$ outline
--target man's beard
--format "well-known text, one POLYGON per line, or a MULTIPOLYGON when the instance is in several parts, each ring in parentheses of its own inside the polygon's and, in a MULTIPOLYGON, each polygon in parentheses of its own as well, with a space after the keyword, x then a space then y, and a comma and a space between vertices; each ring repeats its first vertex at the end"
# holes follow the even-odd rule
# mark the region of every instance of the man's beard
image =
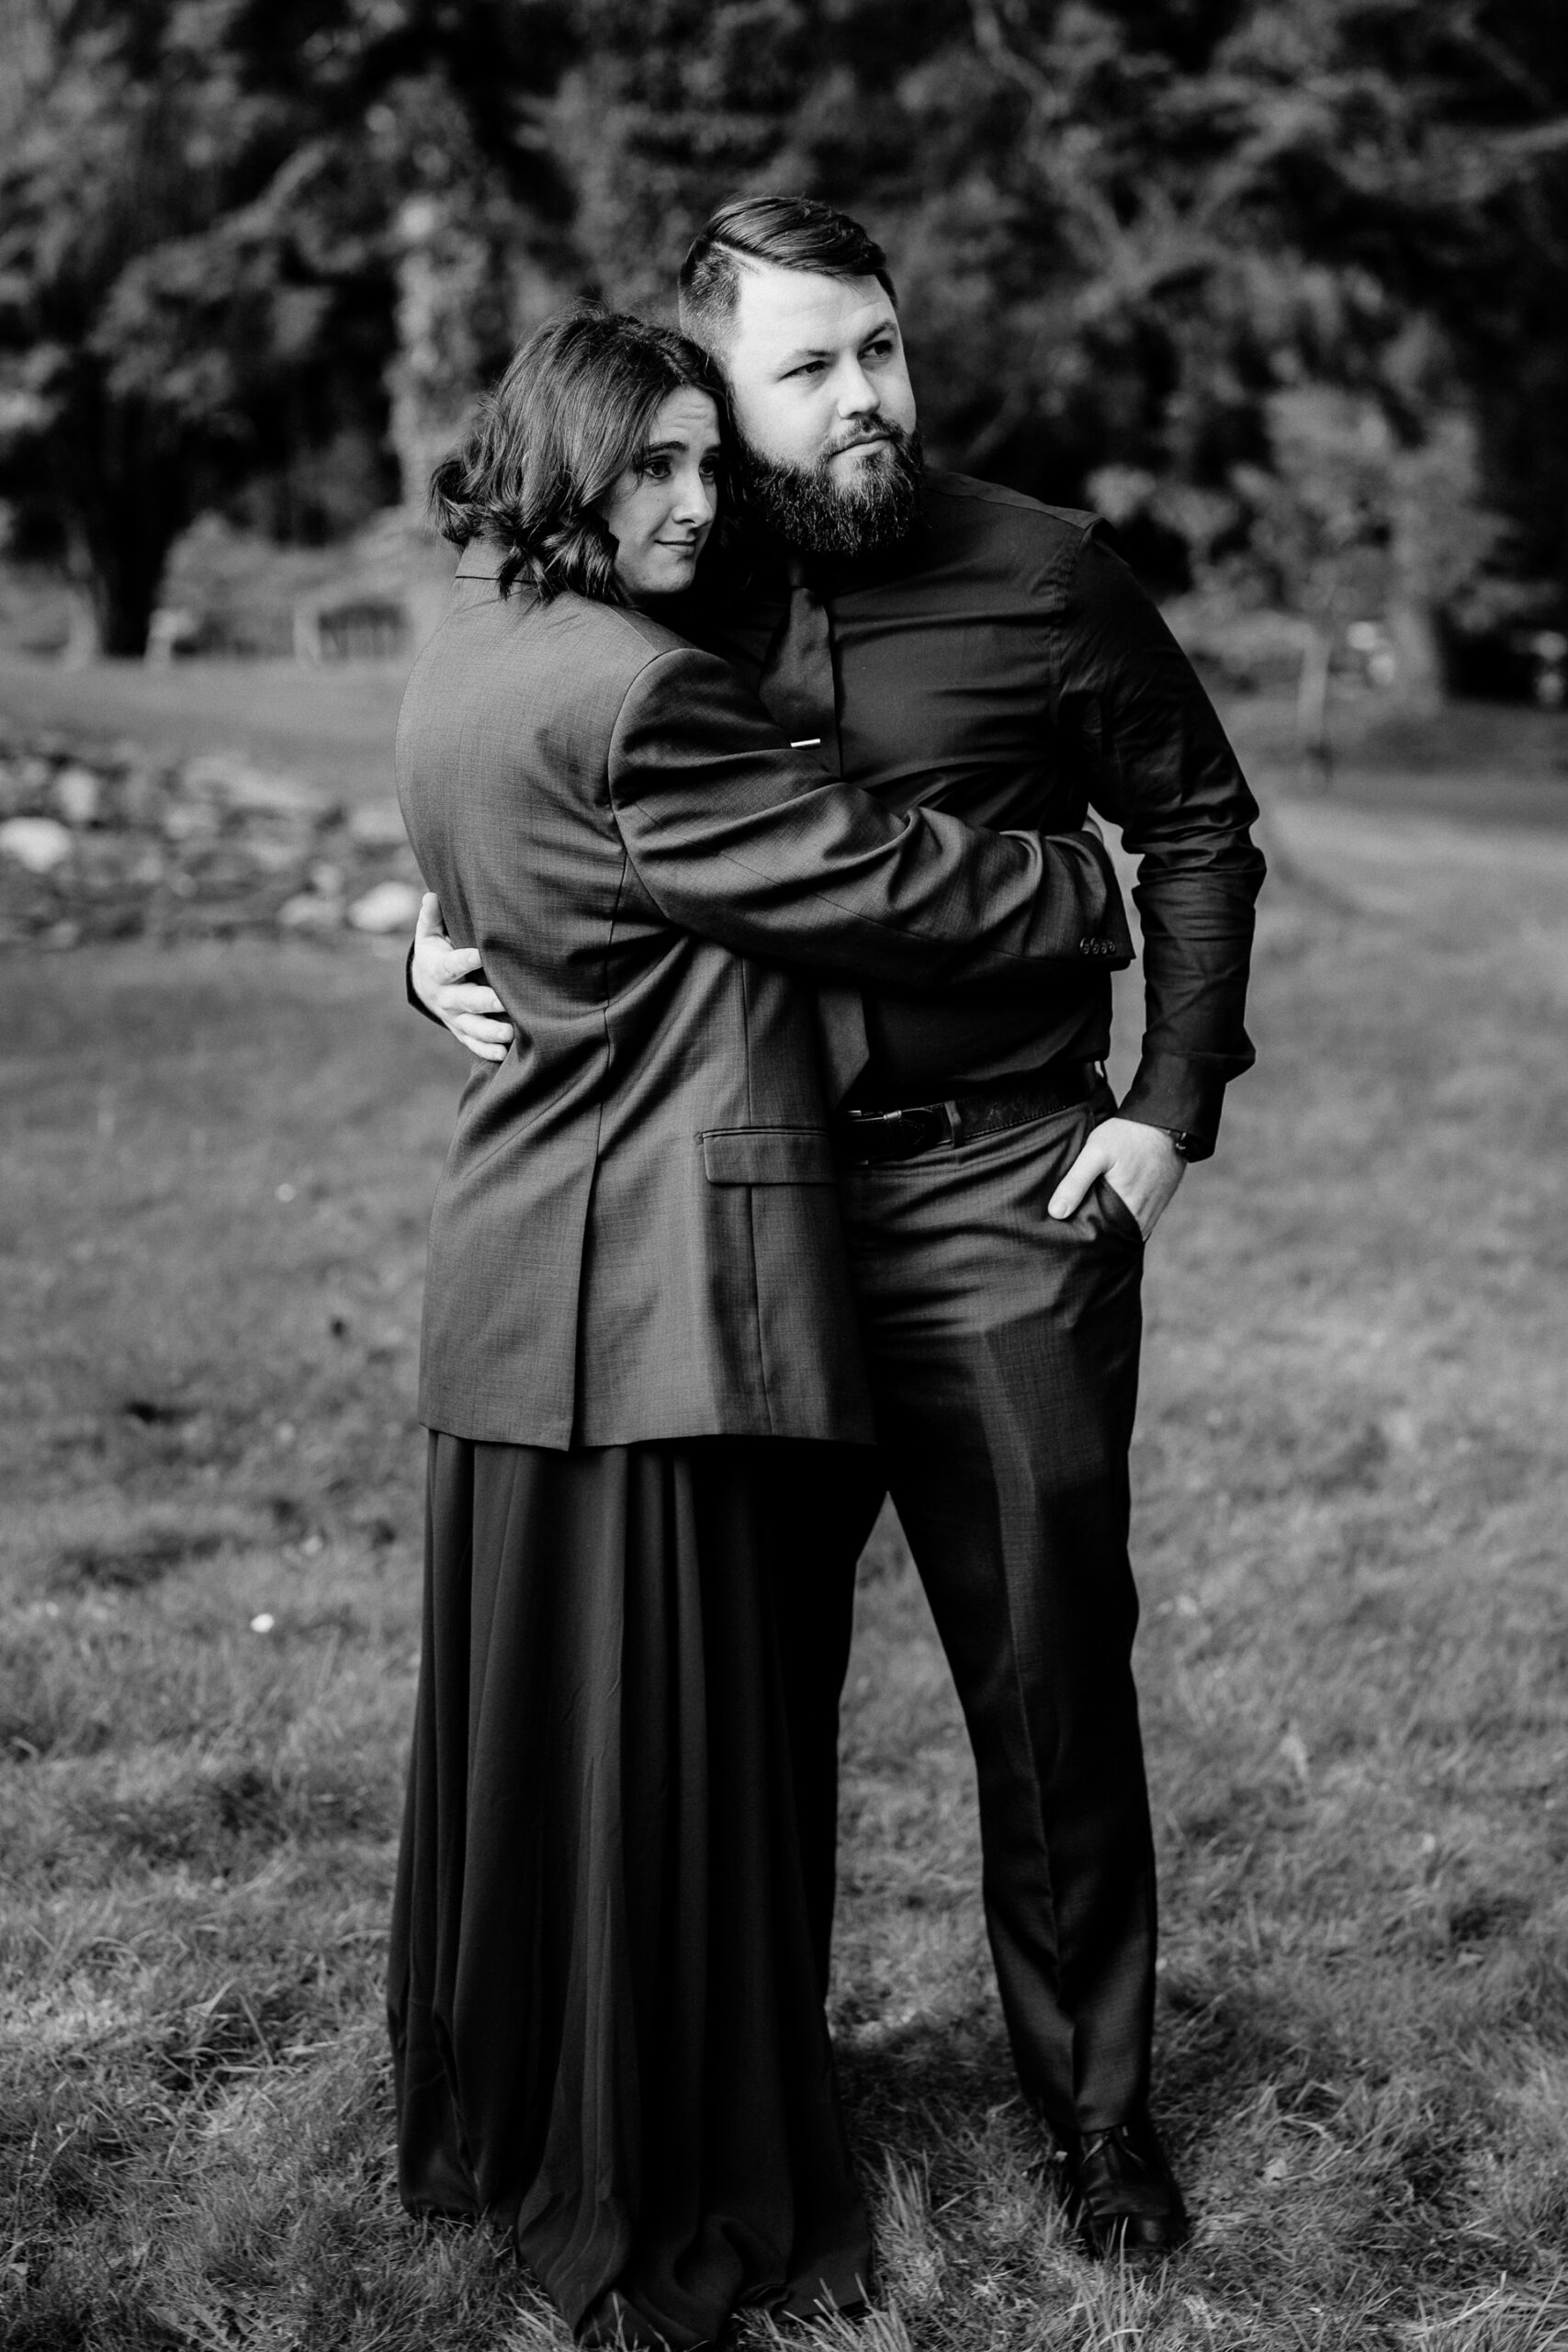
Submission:
POLYGON ((890 547, 908 537, 920 514, 923 457, 919 432, 886 423, 875 429, 886 436, 873 460, 863 463, 853 482, 841 486, 832 478, 832 450, 808 467, 770 459, 736 429, 734 473, 742 519, 803 553, 826 557, 853 557, 890 547))

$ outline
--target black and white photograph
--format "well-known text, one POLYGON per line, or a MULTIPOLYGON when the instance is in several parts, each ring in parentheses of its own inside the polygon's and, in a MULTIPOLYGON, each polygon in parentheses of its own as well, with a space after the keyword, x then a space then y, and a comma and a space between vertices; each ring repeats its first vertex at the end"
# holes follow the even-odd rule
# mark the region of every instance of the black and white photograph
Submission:
POLYGON ((1568 2336, 1568 51, 1555 0, 0 0, 0 2345, 28 2352, 1559 2352, 1568 2336))

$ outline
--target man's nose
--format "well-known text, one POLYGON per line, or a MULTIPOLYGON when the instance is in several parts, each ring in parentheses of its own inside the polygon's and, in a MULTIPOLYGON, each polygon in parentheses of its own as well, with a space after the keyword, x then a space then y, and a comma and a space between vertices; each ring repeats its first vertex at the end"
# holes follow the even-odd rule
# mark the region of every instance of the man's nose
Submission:
POLYGON ((837 405, 838 413, 846 420, 854 416, 878 413, 881 405, 880 394, 874 383, 856 359, 845 363, 840 378, 837 405))

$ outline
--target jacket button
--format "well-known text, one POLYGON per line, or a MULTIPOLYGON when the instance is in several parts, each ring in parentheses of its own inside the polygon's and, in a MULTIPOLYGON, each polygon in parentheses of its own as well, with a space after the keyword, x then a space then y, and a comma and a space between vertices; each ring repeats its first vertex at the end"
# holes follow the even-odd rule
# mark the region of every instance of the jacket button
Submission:
POLYGON ((1091 938, 1087 937, 1079 941, 1079 953, 1087 956, 1091 956, 1097 952, 1098 943, 1091 938))

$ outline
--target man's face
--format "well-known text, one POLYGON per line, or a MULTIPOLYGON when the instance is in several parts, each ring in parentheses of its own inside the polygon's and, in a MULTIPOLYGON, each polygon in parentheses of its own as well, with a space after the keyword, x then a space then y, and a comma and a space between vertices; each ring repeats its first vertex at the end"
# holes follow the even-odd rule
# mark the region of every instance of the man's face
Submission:
POLYGON ((892 299, 874 277, 849 280, 765 266, 742 268, 739 301, 720 358, 728 380, 741 451, 741 488, 759 520, 807 551, 849 554, 903 537, 915 517, 919 464, 915 402, 892 299))
POLYGON ((765 266, 751 266, 741 270, 739 298, 723 358, 739 424, 750 444, 770 461, 812 469, 826 458, 839 485, 851 485, 886 455, 887 424, 911 433, 917 415, 897 314, 890 298, 874 277, 848 280, 765 266))

